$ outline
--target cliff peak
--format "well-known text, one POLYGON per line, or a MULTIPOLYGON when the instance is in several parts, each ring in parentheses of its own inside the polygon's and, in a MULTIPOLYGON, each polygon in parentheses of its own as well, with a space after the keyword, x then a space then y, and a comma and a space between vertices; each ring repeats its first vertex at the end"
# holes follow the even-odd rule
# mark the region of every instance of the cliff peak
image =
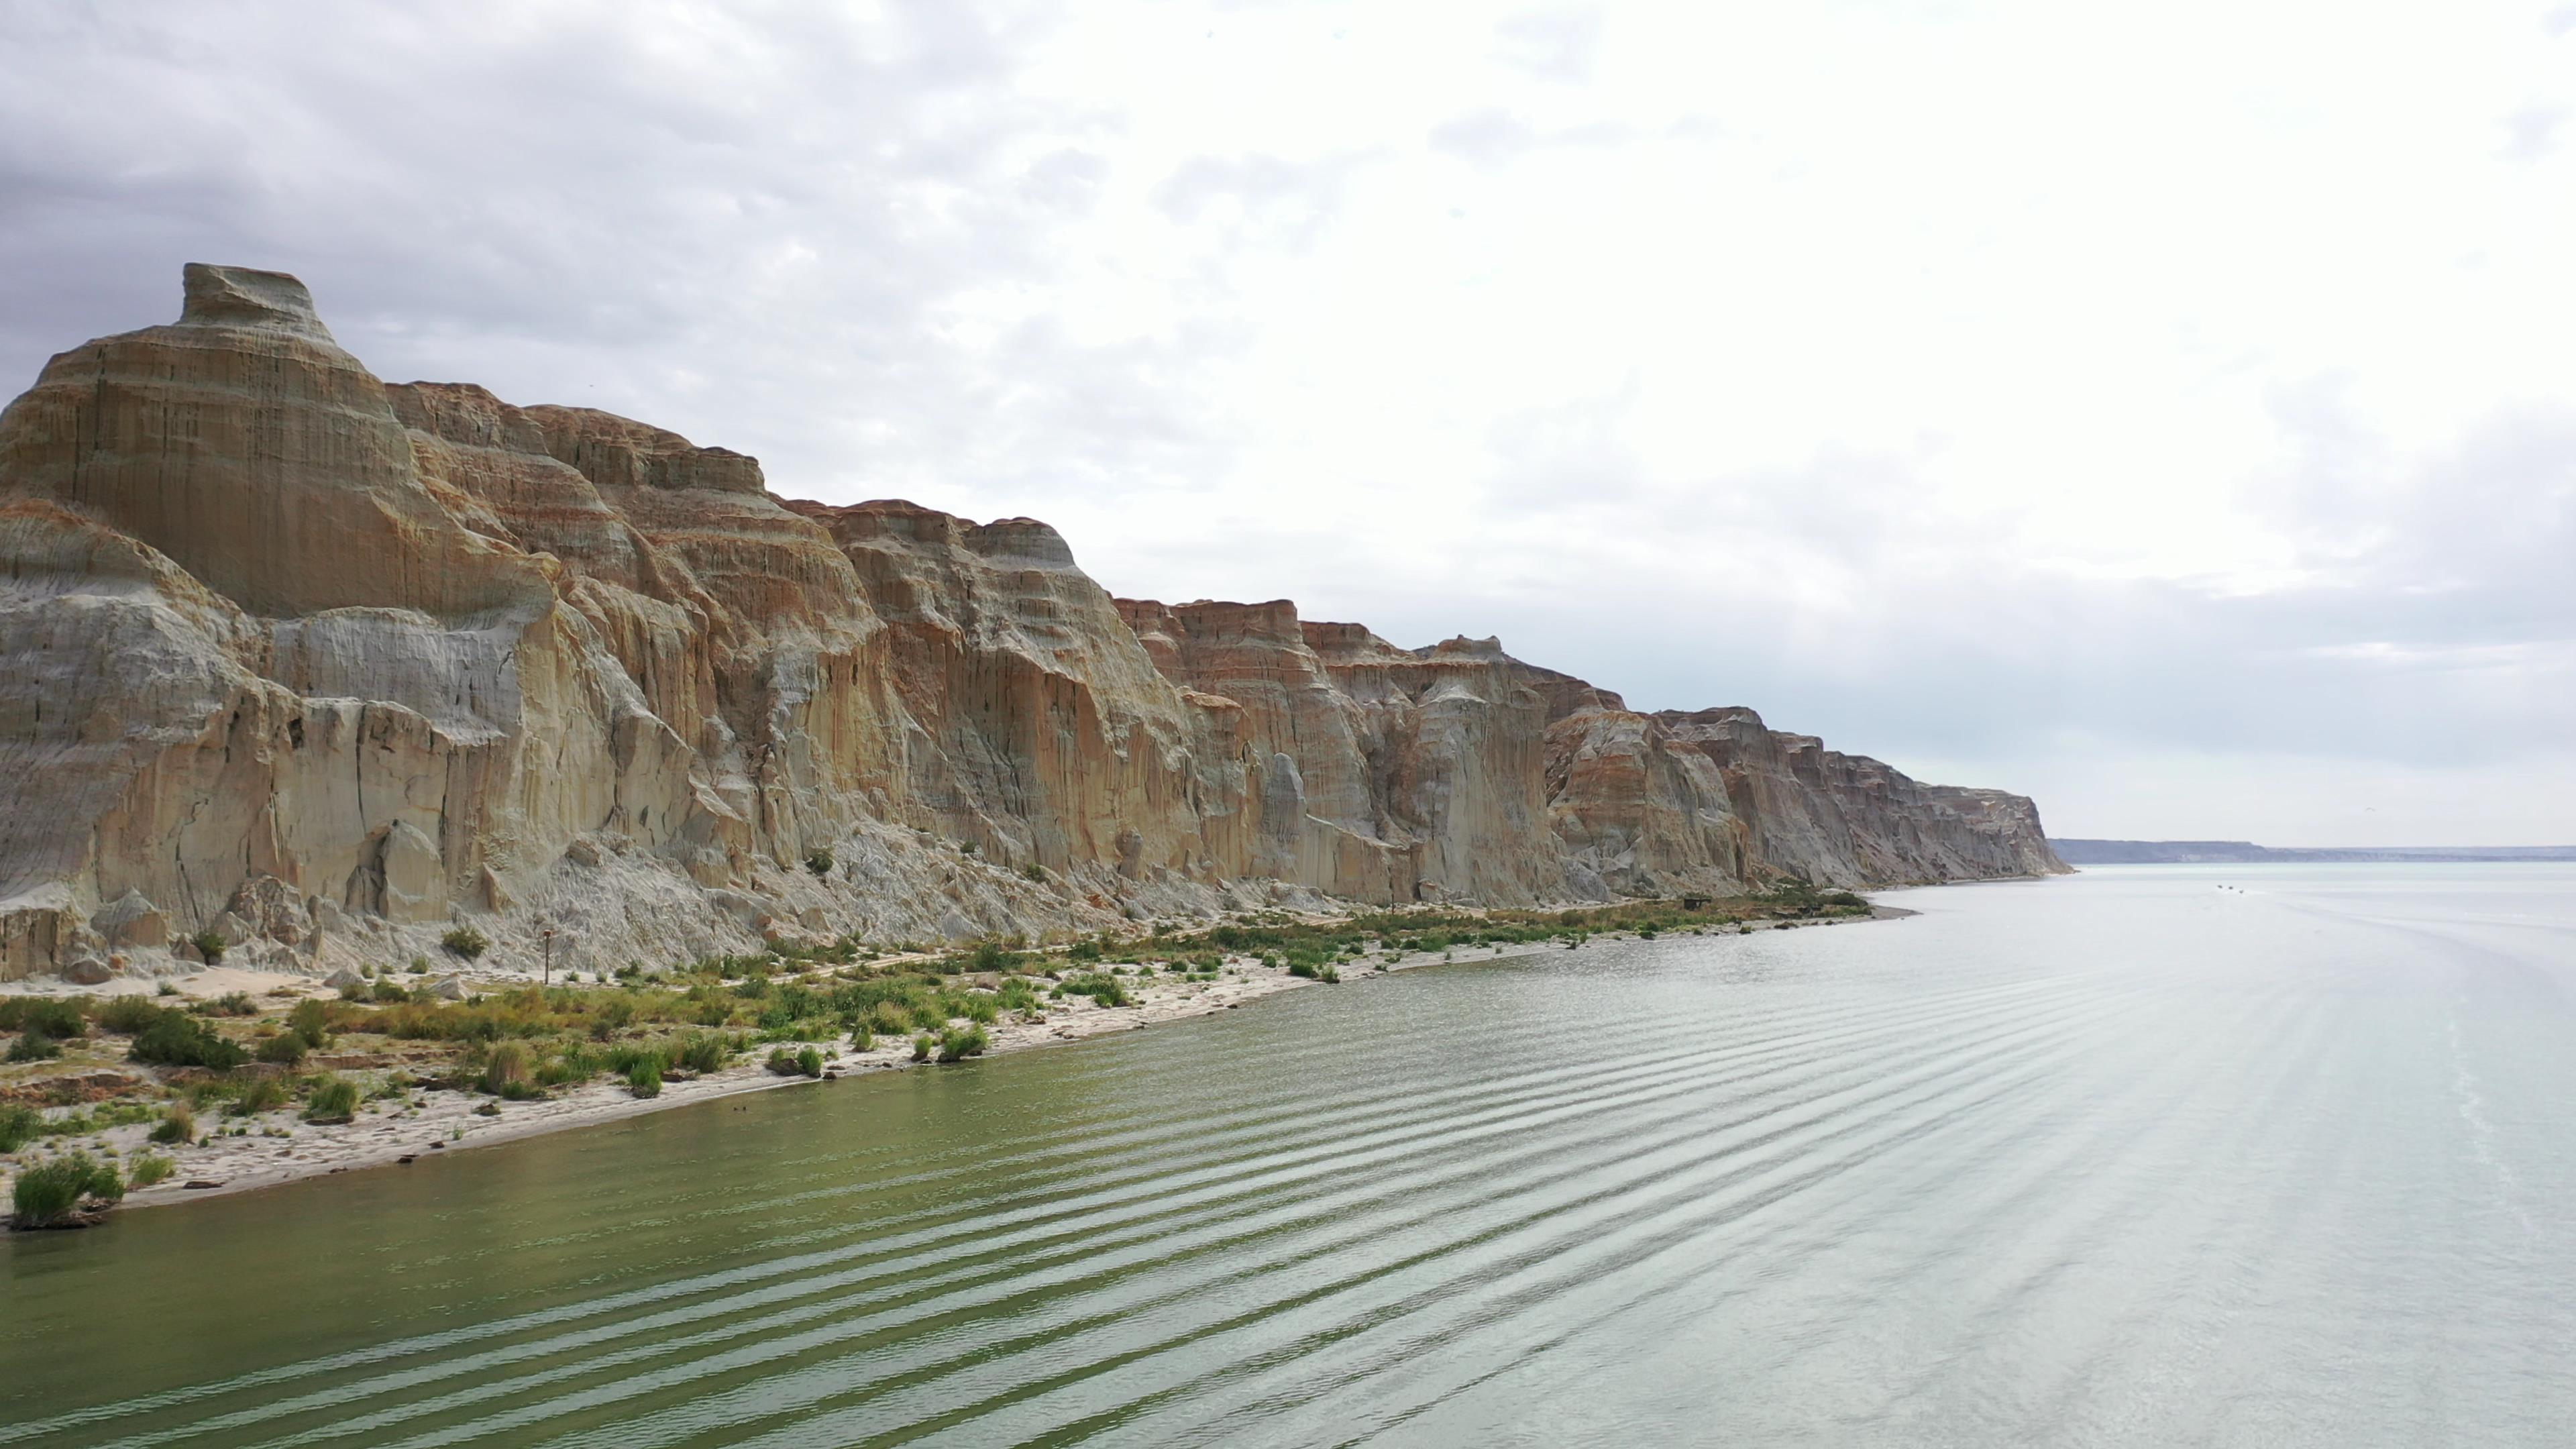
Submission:
POLYGON ((183 267, 183 310, 178 326, 254 327, 292 333, 336 346, 336 341, 321 320, 308 287, 299 279, 286 273, 243 267, 191 262, 183 267))

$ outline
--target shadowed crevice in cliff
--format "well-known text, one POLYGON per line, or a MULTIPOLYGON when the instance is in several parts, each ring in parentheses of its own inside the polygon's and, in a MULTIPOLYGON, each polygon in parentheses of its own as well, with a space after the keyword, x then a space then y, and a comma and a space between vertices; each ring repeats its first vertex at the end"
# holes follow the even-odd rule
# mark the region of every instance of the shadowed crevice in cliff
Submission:
POLYGON ((593 409, 513 406, 470 384, 385 385, 336 344, 299 281, 276 273, 191 265, 182 319, 61 353, 0 420, 0 977, 142 966, 207 929, 250 957, 302 969, 419 953, 455 918, 481 919, 510 961, 550 928, 565 959, 597 967, 807 937, 930 938, 1099 928, 1146 915, 1340 899, 1513 904, 1736 888, 1784 877, 1859 887, 2060 870, 2027 799, 1922 784, 1732 710, 1643 715, 1583 681, 1515 661, 1490 639, 1403 650, 1355 625, 1305 622, 1289 603, 1168 605, 1110 599, 1050 527, 1024 518, 979 525, 903 501, 832 507, 771 497, 756 460, 593 409))

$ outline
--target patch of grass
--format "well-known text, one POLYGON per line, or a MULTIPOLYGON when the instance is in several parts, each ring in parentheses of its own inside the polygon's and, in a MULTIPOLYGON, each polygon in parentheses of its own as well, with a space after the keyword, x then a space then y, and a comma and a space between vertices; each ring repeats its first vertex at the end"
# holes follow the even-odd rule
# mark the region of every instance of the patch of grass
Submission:
POLYGON ((166 1180, 175 1172, 176 1162, 167 1155, 146 1152, 133 1159, 130 1170, 130 1186, 137 1188, 147 1188, 166 1180))
POLYGON ((827 876, 833 871, 837 863, 833 852, 827 847, 818 847, 808 853, 803 863, 810 873, 819 878, 827 876))
POLYGON ((198 1005, 195 1009, 200 1015, 217 1016, 246 1016, 257 1015, 259 1008, 246 991, 232 991, 208 1000, 198 1005))
POLYGON ((1122 1007, 1132 1004, 1132 1000, 1115 977, 1099 974, 1085 974, 1067 978, 1055 986, 1051 992, 1055 997, 1088 996, 1103 1007, 1122 1007))
POLYGON ((796 1054, 797 1065, 803 1074, 811 1078, 820 1078, 824 1069, 824 1059, 820 1049, 808 1044, 796 1054))
POLYGON ((584 1081, 598 1074, 606 1065, 603 1054, 588 1042, 576 1041, 566 1045, 537 1068, 535 1075, 538 1085, 549 1087, 584 1081))
POLYGON ((189 939, 189 944, 195 948, 208 965, 216 965, 220 963, 227 949, 227 944, 220 934, 210 928, 199 931, 189 939))
POLYGON ((912 1043, 911 1060, 915 1062, 926 1062, 931 1060, 940 1045, 939 1038, 928 1033, 922 1033, 914 1038, 912 1043))
POLYGON ((160 1144, 186 1144, 194 1141, 197 1131, 194 1110, 189 1102, 184 1099, 170 1103, 161 1121, 156 1124, 149 1135, 149 1141, 160 1144))
POLYGON ((17 1104, 0 1106, 0 1155, 18 1152, 38 1135, 42 1124, 42 1117, 34 1108, 17 1104))
POLYGON ((193 1066, 226 1072, 248 1060, 248 1053, 213 1030, 208 1024, 180 1012, 165 1012, 135 1035, 127 1053, 130 1060, 169 1066, 193 1066))
POLYGON ((721 1035, 694 1032, 681 1039, 673 1054, 676 1064, 690 1071, 702 1074, 721 1070, 736 1052, 737 1044, 734 1039, 721 1035))
POLYGON ((981 1025, 953 1027, 942 1033, 938 1045, 938 1061, 945 1063, 952 1063, 971 1056, 980 1055, 989 1047, 989 1037, 981 1025))
POLYGON ((663 1087, 662 1065, 658 1057, 647 1056, 636 1061, 627 1071, 627 1084, 631 1095, 637 1098, 651 1098, 659 1095, 663 1087))
POLYGON ((114 1167, 76 1151, 27 1169, 18 1176, 13 1191, 13 1206, 17 1227, 44 1227, 57 1224, 77 1211, 85 1201, 114 1202, 122 1198, 125 1188, 114 1167))
POLYGON ((440 946, 450 954, 470 962, 479 959, 490 947, 489 939, 472 926, 460 924, 447 931, 441 938, 440 946))
POLYGON ((476 1084, 479 1090, 497 1096, 510 1096, 514 1090, 534 1090, 533 1063, 528 1047, 519 1040, 504 1040, 493 1044, 484 1053, 476 1084))
POLYGON ((279 1078, 272 1076, 259 1076, 247 1085, 233 1104, 230 1115, 241 1116, 254 1116, 284 1106, 288 1099, 287 1089, 279 1078))
POLYGON ((316 1080, 308 1096, 303 1118, 306 1122, 318 1124, 339 1124, 353 1120, 360 1096, 357 1083, 328 1072, 316 1080))

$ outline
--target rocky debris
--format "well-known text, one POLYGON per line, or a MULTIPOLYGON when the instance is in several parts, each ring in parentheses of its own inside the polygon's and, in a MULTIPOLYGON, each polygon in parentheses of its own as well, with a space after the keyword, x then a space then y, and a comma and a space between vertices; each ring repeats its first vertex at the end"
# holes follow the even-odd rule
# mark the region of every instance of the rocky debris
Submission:
POLYGON ((370 985, 366 977, 353 970, 342 968, 333 972, 324 979, 325 987, 344 994, 364 989, 370 985))
POLYGON ((1535 903, 1633 892, 1734 889, 1786 876, 1851 886, 2059 869, 2026 799, 1939 787, 1764 727, 1748 710, 1646 715, 1581 680, 1518 662, 1488 638, 1401 649, 1358 625, 1302 621, 1293 605, 1116 601, 1081 571, 1063 537, 1028 518, 977 524, 900 500, 836 507, 771 497, 756 460, 593 409, 513 406, 470 384, 383 384, 336 343, 300 282, 278 273, 191 264, 180 319, 67 350, 0 417, 0 980, 99 966, 210 930, 244 961, 301 971, 427 956, 451 922, 472 919, 494 944, 482 966, 533 971, 552 927, 562 970, 757 948, 769 937, 961 940, 1309 900, 1535 903))

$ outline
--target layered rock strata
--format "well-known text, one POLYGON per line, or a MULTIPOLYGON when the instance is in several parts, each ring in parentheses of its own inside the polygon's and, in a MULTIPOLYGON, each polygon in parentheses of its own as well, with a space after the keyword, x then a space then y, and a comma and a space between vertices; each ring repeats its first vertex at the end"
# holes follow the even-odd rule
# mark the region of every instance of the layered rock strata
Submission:
POLYGON ((1857 886, 2062 870, 2021 797, 1924 785, 1732 710, 1640 715, 1605 690, 1512 660, 1490 639, 1403 650, 1355 625, 1302 622, 1292 605, 1115 601, 1082 572, 1055 531, 1025 518, 979 525, 900 501, 835 507, 771 497, 755 460, 596 410, 513 406, 472 385, 382 383, 338 345, 293 277, 192 264, 179 322, 98 340, 56 357, 0 424, 0 978, 150 968, 205 934, 249 960, 306 969, 425 953, 453 923, 472 922, 517 961, 551 930, 559 963, 596 968, 803 935, 930 939, 1099 927, 1133 916, 1325 897, 1521 904, 1751 885, 1785 876, 1857 886))

